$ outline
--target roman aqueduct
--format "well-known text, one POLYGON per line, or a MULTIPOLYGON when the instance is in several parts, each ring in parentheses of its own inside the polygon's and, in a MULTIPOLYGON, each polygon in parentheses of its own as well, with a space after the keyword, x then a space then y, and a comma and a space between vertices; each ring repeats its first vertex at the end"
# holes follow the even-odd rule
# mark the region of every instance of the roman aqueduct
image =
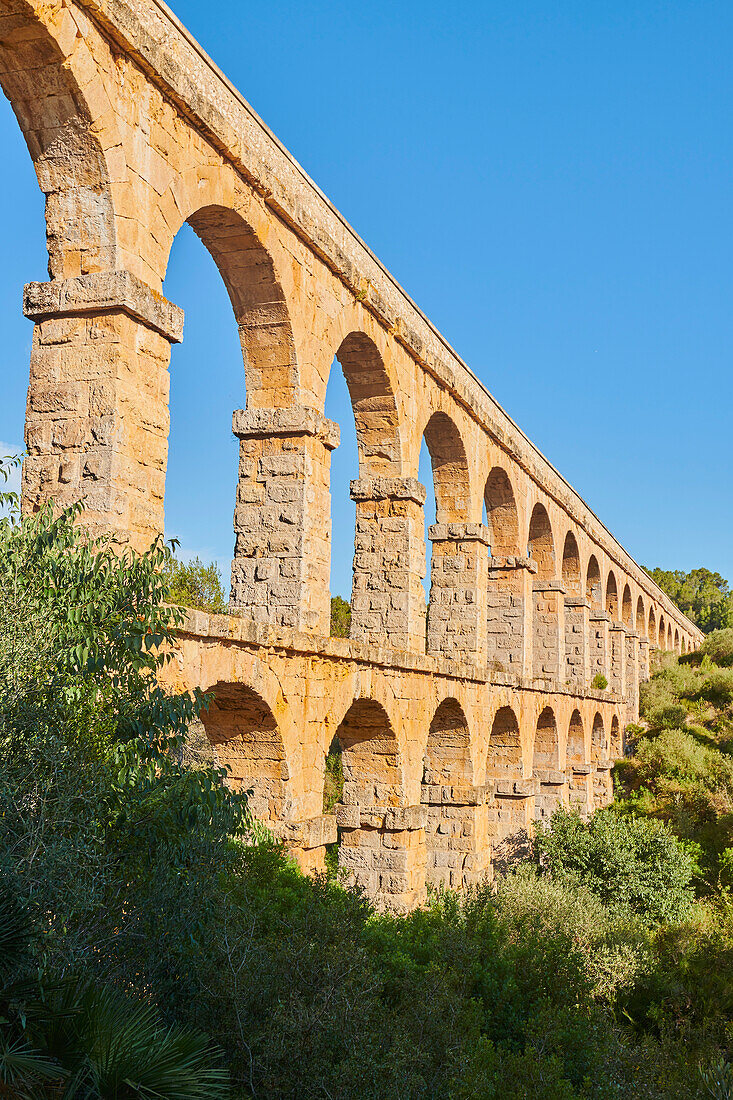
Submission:
POLYGON ((0 0, 0 82, 22 129, 45 198, 50 280, 25 286, 24 313, 35 323, 27 410, 24 508, 86 499, 86 521, 141 548, 163 529, 171 345, 182 339, 183 313, 160 293, 173 240, 187 221, 211 253, 226 285, 241 339, 247 407, 232 416, 240 454, 230 615, 190 614, 171 673, 177 685, 216 692, 204 726, 233 782, 252 790, 252 809, 275 829, 306 867, 322 866, 326 844, 340 838, 340 861, 381 904, 403 909, 421 901, 428 882, 462 886, 482 876, 520 830, 562 802, 590 808, 609 799, 611 762, 622 753, 623 728, 637 713, 639 683, 648 676, 650 648, 689 650, 701 637, 492 398, 160 0, 0 0), (329 638, 330 460, 340 429, 324 416, 325 391, 334 355, 342 367, 351 398, 359 448, 351 638, 329 638), (425 599, 424 489, 416 475, 423 436, 431 453, 436 503, 429 604, 425 599), (335 814, 323 814, 324 764, 335 737, 341 745, 346 786, 335 814), (608 690, 590 688, 597 672, 607 676, 608 690))

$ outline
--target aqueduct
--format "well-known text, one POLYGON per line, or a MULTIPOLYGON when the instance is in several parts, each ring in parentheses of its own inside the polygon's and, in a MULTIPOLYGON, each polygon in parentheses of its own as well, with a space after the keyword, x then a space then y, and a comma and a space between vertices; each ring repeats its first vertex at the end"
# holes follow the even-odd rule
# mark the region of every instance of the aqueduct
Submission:
POLYGON ((650 648, 694 648, 701 637, 503 411, 160 0, 0 0, 0 81, 22 128, 45 198, 50 280, 25 286, 24 313, 35 323, 27 411, 23 507, 86 500, 86 522, 142 548, 163 529, 171 345, 182 339, 183 313, 161 293, 173 239, 187 221, 213 256, 226 286, 241 339, 246 407, 232 416, 240 448, 230 615, 190 614, 173 667, 175 683, 216 692, 204 726, 233 782, 252 790, 252 809, 278 832, 306 867, 322 866, 326 844, 340 838, 340 861, 381 904, 403 909, 420 902, 429 883, 463 886, 485 873, 518 832, 562 803, 589 809, 610 798, 610 766, 622 750, 623 728, 637 713, 639 683, 648 675, 650 648), (352 403, 359 449, 351 638, 329 636, 329 460, 340 430, 324 416, 325 391, 334 355, 343 369, 352 403), (430 450, 436 501, 430 597, 425 599, 424 489, 417 477, 422 437, 430 450), (334 814, 323 814, 324 760, 335 738, 341 747, 345 790, 334 814), (590 687, 599 672, 609 681, 606 691, 590 687))

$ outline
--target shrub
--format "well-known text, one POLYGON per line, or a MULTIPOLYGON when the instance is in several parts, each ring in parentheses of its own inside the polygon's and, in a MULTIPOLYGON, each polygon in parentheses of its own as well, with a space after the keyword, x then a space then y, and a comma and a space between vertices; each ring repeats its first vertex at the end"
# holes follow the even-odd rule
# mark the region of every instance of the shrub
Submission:
POLYGON ((621 914, 634 913, 650 924, 681 919, 689 910, 694 896, 691 883, 695 865, 693 857, 664 824, 652 820, 620 815, 612 809, 599 810, 586 822, 577 815, 560 809, 553 813, 549 828, 538 827, 535 843, 536 859, 552 876, 571 882, 578 882, 597 896, 613 912, 621 914))
POLYGON ((593 678, 591 682, 591 688, 601 691, 606 689, 608 686, 608 681, 605 675, 601 673, 597 673, 593 678))

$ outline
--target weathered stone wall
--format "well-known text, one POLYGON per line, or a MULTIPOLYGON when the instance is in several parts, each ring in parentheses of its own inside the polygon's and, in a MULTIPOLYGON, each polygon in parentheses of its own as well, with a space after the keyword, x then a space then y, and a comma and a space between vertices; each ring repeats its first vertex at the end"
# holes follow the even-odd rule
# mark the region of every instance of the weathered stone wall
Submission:
POLYGON ((191 225, 210 252, 227 287, 243 353, 242 409, 233 410, 233 431, 240 440, 229 619, 202 622, 182 637, 180 682, 216 689, 217 703, 205 720, 208 734, 235 783, 253 787, 255 811, 279 830, 306 867, 317 866, 340 828, 342 862, 382 903, 403 907, 421 899, 427 883, 467 884, 510 853, 521 831, 562 802, 589 809, 610 797, 608 732, 615 720, 614 752, 622 752, 623 728, 637 713, 639 683, 648 676, 650 648, 691 649, 701 637, 488 393, 165 7, 152 0, 0 0, 0 82, 16 113, 45 196, 50 281, 26 286, 24 308, 34 329, 26 426, 23 508, 85 500, 85 523, 140 549, 164 529, 170 348, 183 338, 183 314, 161 294, 171 247, 183 223, 191 225), (324 416, 326 386, 336 356, 351 397, 358 448, 351 641, 329 641, 330 461, 340 430, 324 416), (425 600, 424 488, 417 479, 422 439, 429 449, 436 509, 429 608, 425 600), (337 738, 348 780, 337 816, 322 814, 323 767, 332 739, 337 738), (593 694, 589 685, 598 672, 609 680, 608 692, 593 694))

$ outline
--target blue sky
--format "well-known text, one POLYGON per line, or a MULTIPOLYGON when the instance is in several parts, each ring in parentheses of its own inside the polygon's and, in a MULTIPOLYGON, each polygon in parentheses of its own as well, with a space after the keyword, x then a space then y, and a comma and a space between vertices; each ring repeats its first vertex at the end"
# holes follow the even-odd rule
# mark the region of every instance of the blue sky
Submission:
MULTIPOLYGON (((733 8, 726 2, 501 2, 466 0, 460 5, 376 0, 369 5, 273 0, 267 5, 179 0, 175 12, 512 416, 640 563, 687 569, 703 564, 733 579, 733 530, 731 441, 733 322, 733 65, 733 8)), ((188 552, 229 562, 237 452, 230 434, 231 411, 244 405, 243 371, 231 309, 213 262, 186 228, 175 241, 165 291, 186 313, 186 339, 172 356, 172 430, 166 526, 188 552)), ((0 270, 0 316, 4 382, 0 413, 0 441, 15 445, 21 441, 31 326, 21 315, 21 284, 45 276, 42 199, 12 112, 1 102, 3 260, 0 270)), ((332 590, 349 596, 353 527, 347 484, 356 467, 353 427, 342 378, 334 371, 326 412, 341 423, 343 443, 333 458, 334 554, 332 590)))

